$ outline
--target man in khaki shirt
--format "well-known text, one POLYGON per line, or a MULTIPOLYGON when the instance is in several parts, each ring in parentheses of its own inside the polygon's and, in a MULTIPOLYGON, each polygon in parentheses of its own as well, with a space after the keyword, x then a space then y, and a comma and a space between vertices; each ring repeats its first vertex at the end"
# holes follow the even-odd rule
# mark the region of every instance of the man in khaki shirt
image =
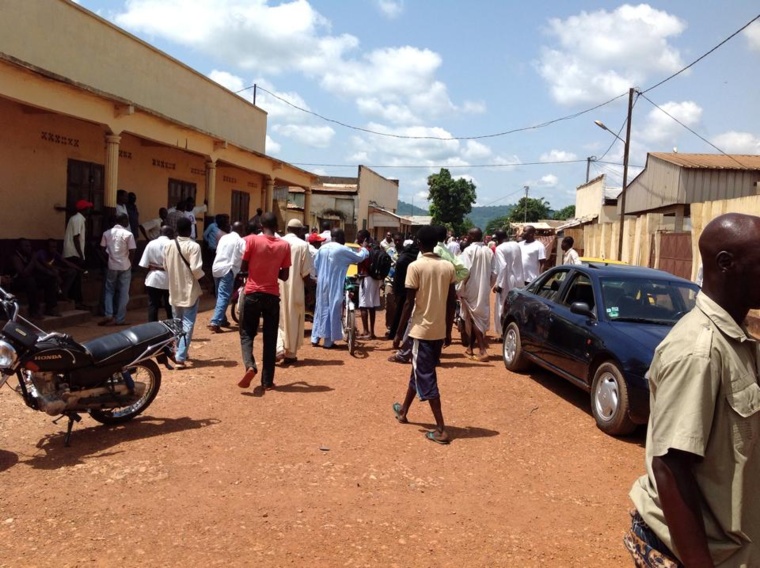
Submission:
POLYGON ((750 309, 760 308, 760 246, 760 217, 730 214, 718 217, 706 226, 698 243, 704 264, 704 283, 694 309, 681 319, 657 349, 650 370, 650 415, 646 446, 646 474, 636 481, 629 495, 636 506, 632 531, 624 539, 638 566, 649 566, 658 553, 681 561, 685 566, 760 567, 760 389, 757 372, 758 345, 742 325, 750 309))
POLYGON ((199 244, 191 238, 192 224, 190 220, 186 218, 177 219, 177 238, 166 244, 164 266, 168 279, 170 302, 175 318, 181 319, 185 335, 178 343, 175 360, 177 368, 185 368, 199 304, 199 299, 202 293, 198 280, 203 277, 201 250, 199 244))
POLYGON ((404 424, 408 422, 406 415, 416 395, 423 401, 429 401, 436 423, 436 431, 426 433, 427 439, 440 444, 448 444, 450 440, 445 428, 437 382, 436 367, 439 363, 442 347, 450 345, 456 298, 454 287, 456 276, 453 265, 433 252, 439 239, 437 227, 427 225, 420 228, 416 236, 423 256, 409 265, 405 281, 406 300, 393 347, 398 348, 411 315, 411 328, 408 335, 413 338, 411 375, 404 403, 393 403, 393 409, 397 420, 404 424))

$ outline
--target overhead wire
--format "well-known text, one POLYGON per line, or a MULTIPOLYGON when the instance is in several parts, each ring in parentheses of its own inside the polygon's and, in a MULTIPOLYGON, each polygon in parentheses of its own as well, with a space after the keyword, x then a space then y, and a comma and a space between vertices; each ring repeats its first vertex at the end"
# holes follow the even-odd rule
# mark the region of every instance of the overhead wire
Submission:
POLYGON ((684 72, 709 55, 743 31, 760 18, 760 13, 736 31, 701 56, 696 59, 686 66, 652 86, 640 92, 641 95, 655 89, 679 75, 684 72))

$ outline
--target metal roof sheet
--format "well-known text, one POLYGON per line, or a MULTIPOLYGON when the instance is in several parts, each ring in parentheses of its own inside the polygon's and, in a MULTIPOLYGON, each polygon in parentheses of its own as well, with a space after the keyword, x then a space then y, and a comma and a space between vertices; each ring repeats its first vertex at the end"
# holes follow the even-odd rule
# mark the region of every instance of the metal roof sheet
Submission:
POLYGON ((693 154, 652 152, 650 155, 657 158, 685 168, 696 169, 726 169, 749 170, 760 170, 760 155, 737 155, 715 154, 693 154))

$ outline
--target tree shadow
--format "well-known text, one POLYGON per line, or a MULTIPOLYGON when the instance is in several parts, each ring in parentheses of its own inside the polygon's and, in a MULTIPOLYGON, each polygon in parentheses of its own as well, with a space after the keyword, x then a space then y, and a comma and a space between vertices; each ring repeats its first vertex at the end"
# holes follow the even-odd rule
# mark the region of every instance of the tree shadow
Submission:
POLYGON ((240 364, 238 361, 216 358, 214 359, 196 359, 192 360, 191 367, 188 367, 188 369, 202 368, 207 367, 224 367, 226 368, 239 366, 240 364))
POLYGON ((0 472, 7 470, 14 466, 19 460, 18 455, 13 452, 8 451, 4 450, 0 450, 0 472))
POLYGON ((112 426, 98 424, 79 430, 75 428, 72 435, 70 448, 64 446, 65 431, 47 435, 37 443, 36 448, 43 450, 43 454, 34 456, 21 462, 36 469, 52 470, 84 463, 86 457, 98 458, 107 457, 122 451, 103 452, 108 448, 126 442, 211 426, 222 422, 214 418, 196 420, 188 417, 176 418, 158 418, 141 416, 125 424, 112 426))

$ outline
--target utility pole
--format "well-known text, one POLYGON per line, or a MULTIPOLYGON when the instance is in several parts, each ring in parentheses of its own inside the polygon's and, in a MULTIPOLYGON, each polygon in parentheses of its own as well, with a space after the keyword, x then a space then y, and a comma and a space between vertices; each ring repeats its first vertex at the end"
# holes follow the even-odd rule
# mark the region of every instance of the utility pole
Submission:
POLYGON ((596 161, 596 156, 587 157, 586 182, 587 183, 588 183, 590 175, 590 165, 592 161, 596 161))
POLYGON ((529 186, 525 185, 527 186, 524 186, 525 193, 524 208, 524 223, 527 223, 528 201, 529 190, 529 186))
POLYGON ((257 86, 258 85, 254 84, 253 89, 253 104, 255 107, 256 103, 257 87, 257 86))
POLYGON ((630 143, 631 125, 633 102, 635 89, 630 87, 629 92, 628 109, 626 131, 626 135, 624 143, 624 154, 622 191, 620 196, 621 200, 620 221, 618 249, 618 260, 622 261, 623 243, 624 237, 626 197, 630 143))

